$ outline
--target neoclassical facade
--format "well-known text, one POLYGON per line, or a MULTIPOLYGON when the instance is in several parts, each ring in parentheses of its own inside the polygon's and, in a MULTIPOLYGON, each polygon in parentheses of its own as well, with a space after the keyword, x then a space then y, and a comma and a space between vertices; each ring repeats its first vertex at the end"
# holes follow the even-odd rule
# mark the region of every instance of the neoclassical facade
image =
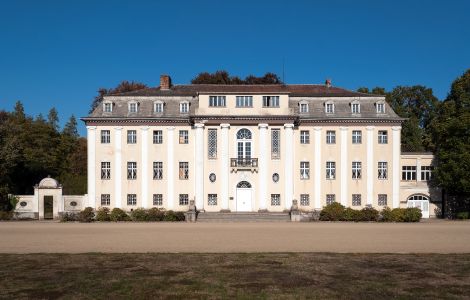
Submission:
POLYGON ((402 154, 400 148, 401 118, 397 116, 382 96, 359 93, 332 86, 328 83, 320 85, 172 85, 170 77, 162 74, 159 87, 106 96, 88 117, 81 118, 87 125, 88 148, 88 192, 86 205, 97 208, 102 206, 117 207, 129 211, 136 208, 160 207, 175 210, 188 210, 189 200, 194 200, 197 210, 209 212, 269 211, 274 212, 289 210, 294 199, 298 200, 299 208, 306 211, 317 210, 334 201, 359 210, 365 206, 384 207, 428 206, 425 216, 433 215, 439 198, 427 185, 432 169, 432 154, 402 154))

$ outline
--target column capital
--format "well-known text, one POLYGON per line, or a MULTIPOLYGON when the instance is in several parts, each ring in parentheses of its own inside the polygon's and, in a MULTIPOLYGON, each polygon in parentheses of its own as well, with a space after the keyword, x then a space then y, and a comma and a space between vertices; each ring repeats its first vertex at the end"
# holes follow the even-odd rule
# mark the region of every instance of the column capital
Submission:
POLYGON ((194 126, 196 129, 203 129, 205 125, 202 123, 195 123, 194 126))
POLYGON ((402 127, 400 126, 393 126, 392 129, 394 131, 398 131, 402 129, 402 127))
POLYGON ((342 131, 346 131, 350 128, 343 126, 341 126, 340 129, 342 131))
POLYGON ((267 129, 269 125, 265 123, 262 123, 258 124, 259 129, 267 129))
POLYGON ((375 126, 367 126, 366 129, 368 131, 373 131, 375 128, 375 126))
POLYGON ((312 128, 316 131, 321 131, 322 129, 322 127, 318 126, 316 126, 312 128))
POLYGON ((121 126, 117 127, 114 127, 114 130, 118 130, 119 131, 123 129, 123 127, 121 126))
POLYGON ((87 130, 96 130, 97 128, 97 126, 86 126, 87 130))
POLYGON ((142 126, 139 128, 143 131, 147 131, 150 127, 151 126, 142 126))
POLYGON ((173 131, 176 127, 172 126, 171 127, 167 127, 168 132, 169 131, 173 131))
POLYGON ((230 124, 226 123, 222 123, 221 125, 220 123, 220 127, 223 129, 229 129, 230 128, 230 124))
POLYGON ((286 123, 285 125, 284 123, 284 128, 287 129, 293 129, 294 128, 294 124, 292 123, 286 123))

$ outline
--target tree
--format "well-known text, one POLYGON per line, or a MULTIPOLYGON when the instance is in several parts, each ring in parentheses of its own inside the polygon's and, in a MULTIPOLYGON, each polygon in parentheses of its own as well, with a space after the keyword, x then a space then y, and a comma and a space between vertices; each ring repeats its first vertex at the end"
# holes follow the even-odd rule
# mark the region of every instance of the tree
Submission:
POLYGON ((91 106, 89 113, 92 113, 95 108, 99 105, 103 99, 104 96, 114 94, 128 92, 143 89, 149 87, 147 85, 139 82, 130 81, 123 81, 120 83, 114 88, 106 89, 108 88, 102 88, 98 89, 98 94, 94 99, 91 106))
POLYGON ((77 123, 76 119, 74 115, 72 115, 69 120, 65 125, 62 133, 69 136, 76 138, 80 137, 79 136, 77 128, 77 123))
POLYGON ((56 130, 60 129, 59 128, 59 119, 57 110, 53 107, 54 108, 51 108, 48 114, 47 122, 50 126, 56 130))
POLYGON ((253 75, 249 75, 243 80, 236 76, 231 76, 227 71, 223 70, 219 70, 213 73, 204 72, 200 73, 194 78, 191 81, 192 84, 220 84, 229 85, 246 84, 250 85, 263 84, 284 84, 276 74, 269 72, 261 77, 257 77, 253 75))

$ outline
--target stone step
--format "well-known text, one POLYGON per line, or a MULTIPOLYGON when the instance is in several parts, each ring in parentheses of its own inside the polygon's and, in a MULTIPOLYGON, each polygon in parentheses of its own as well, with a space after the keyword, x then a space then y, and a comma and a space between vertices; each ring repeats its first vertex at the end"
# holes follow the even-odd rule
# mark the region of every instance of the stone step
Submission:
POLYGON ((202 212, 198 214, 197 221, 200 222, 286 222, 290 221, 289 213, 267 213, 245 212, 224 213, 216 212, 202 212))

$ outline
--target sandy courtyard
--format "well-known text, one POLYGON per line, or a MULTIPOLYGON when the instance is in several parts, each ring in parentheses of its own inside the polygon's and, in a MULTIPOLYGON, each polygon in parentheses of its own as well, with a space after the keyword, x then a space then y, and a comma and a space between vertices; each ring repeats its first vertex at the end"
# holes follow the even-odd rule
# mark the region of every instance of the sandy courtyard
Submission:
POLYGON ((89 224, 46 222, 32 221, 34 222, 0 222, 0 253, 32 253, 47 252, 52 253, 117 252, 309 252, 416 253, 470 253, 470 222, 431 221, 414 224, 367 223, 199 223, 192 224, 184 223, 93 223, 89 224))

